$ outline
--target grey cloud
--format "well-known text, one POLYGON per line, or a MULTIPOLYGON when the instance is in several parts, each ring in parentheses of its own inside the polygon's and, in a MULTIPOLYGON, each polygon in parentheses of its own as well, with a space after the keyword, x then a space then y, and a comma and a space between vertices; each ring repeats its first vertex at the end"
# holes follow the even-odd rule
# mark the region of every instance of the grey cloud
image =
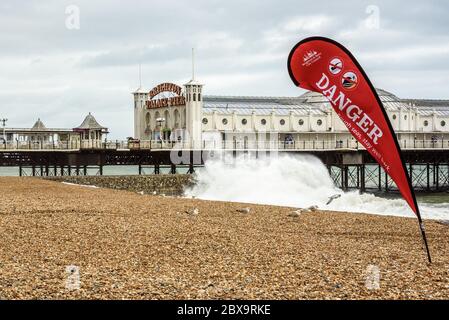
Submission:
POLYGON ((196 47, 197 78, 205 82, 205 94, 272 95, 297 95, 302 92, 292 85, 286 70, 286 58, 291 47, 302 38, 313 35, 321 35, 333 38, 347 46, 359 60, 375 84, 404 97, 449 98, 446 88, 448 81, 448 65, 449 23, 445 15, 449 10, 449 3, 441 1, 333 1, 323 2, 290 0, 244 1, 195 1, 188 4, 182 1, 55 0, 18 2, 11 0, 3 0, 0 5, 0 113, 10 118, 10 126, 30 126, 38 116, 49 126, 76 126, 90 110, 103 125, 110 126, 112 138, 123 138, 132 134, 132 97, 130 92, 138 86, 138 63, 142 64, 143 84, 148 89, 161 81, 172 81, 181 84, 190 78, 190 48, 196 47), (80 30, 65 29, 66 5, 77 5, 80 9, 80 30), (379 7, 380 29, 367 29, 364 22, 370 15, 365 10, 371 4, 379 7))

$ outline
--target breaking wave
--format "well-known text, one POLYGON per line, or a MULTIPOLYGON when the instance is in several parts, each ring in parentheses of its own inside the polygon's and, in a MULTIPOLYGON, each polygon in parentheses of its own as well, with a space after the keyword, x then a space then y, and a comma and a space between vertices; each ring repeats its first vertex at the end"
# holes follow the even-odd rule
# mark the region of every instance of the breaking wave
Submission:
MULTIPOLYGON (((357 191, 345 192, 335 186, 326 168, 319 159, 310 155, 279 155, 278 157, 261 159, 239 157, 231 160, 223 157, 207 161, 205 167, 198 170, 196 174, 197 184, 185 191, 185 196, 194 196, 201 199, 276 205, 304 208, 314 205, 321 209, 329 210, 357 212, 414 217, 413 213, 404 200, 400 199, 389 199, 366 193, 361 194, 357 191), (335 198, 327 206, 330 196, 341 195, 335 198)), ((449 219, 449 203, 430 204, 426 203, 419 203, 423 218, 442 219, 449 219)))

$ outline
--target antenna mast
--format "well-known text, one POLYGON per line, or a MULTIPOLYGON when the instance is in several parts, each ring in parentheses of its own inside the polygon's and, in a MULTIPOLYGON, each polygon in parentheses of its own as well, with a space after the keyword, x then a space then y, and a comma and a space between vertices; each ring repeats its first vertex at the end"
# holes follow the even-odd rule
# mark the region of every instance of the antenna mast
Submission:
POLYGON ((192 48, 192 80, 196 79, 195 78, 194 69, 194 48, 192 48))
POLYGON ((139 88, 143 87, 142 86, 141 75, 141 63, 139 63, 139 88))

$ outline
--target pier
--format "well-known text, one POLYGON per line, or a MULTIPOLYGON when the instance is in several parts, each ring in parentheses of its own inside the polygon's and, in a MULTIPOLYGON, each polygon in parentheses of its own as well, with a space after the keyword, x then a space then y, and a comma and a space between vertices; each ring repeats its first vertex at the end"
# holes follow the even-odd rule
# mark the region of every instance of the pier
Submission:
MULTIPOLYGON (((217 147, 205 143, 202 149, 191 149, 186 145, 175 142, 147 141, 134 142, 122 141, 108 142, 94 148, 78 148, 74 149, 69 146, 34 146, 27 148, 0 148, 0 166, 18 167, 20 176, 58 176, 87 175, 88 170, 95 169, 96 175, 103 175, 103 168, 107 166, 130 165, 136 166, 136 174, 152 173, 157 174, 161 173, 161 168, 168 168, 168 173, 176 174, 179 168, 187 168, 187 173, 192 173, 210 159, 225 155, 252 157, 258 158, 264 156, 271 157, 282 154, 310 154, 319 158, 327 168, 336 186, 344 190, 357 189, 363 192, 367 191, 396 192, 397 188, 383 170, 366 151, 353 140, 342 142, 315 141, 304 143, 289 144, 279 141, 238 143, 234 141, 217 147)), ((402 146, 402 153, 415 190, 427 192, 439 192, 449 190, 449 141, 415 141, 414 145, 402 146)))

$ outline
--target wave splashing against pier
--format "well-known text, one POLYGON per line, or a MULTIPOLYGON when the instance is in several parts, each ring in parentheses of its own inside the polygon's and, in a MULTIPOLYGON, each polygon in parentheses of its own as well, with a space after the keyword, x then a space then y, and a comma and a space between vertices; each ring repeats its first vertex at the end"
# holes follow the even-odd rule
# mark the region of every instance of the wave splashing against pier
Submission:
MULTIPOLYGON (((279 155, 278 157, 261 159, 239 157, 231 161, 225 158, 207 161, 205 167, 198 170, 196 174, 197 184, 185 192, 185 196, 194 196, 201 199, 276 205, 303 208, 316 205, 319 209, 328 210, 368 213, 409 217, 415 216, 404 200, 400 199, 388 199, 370 194, 360 194, 357 190, 345 192, 335 186, 326 168, 318 158, 308 155, 279 155), (338 194, 340 197, 334 199, 327 205, 329 198, 338 194)), ((449 219, 449 203, 443 203, 431 204, 427 203, 420 203, 423 218, 444 219, 449 219)))

